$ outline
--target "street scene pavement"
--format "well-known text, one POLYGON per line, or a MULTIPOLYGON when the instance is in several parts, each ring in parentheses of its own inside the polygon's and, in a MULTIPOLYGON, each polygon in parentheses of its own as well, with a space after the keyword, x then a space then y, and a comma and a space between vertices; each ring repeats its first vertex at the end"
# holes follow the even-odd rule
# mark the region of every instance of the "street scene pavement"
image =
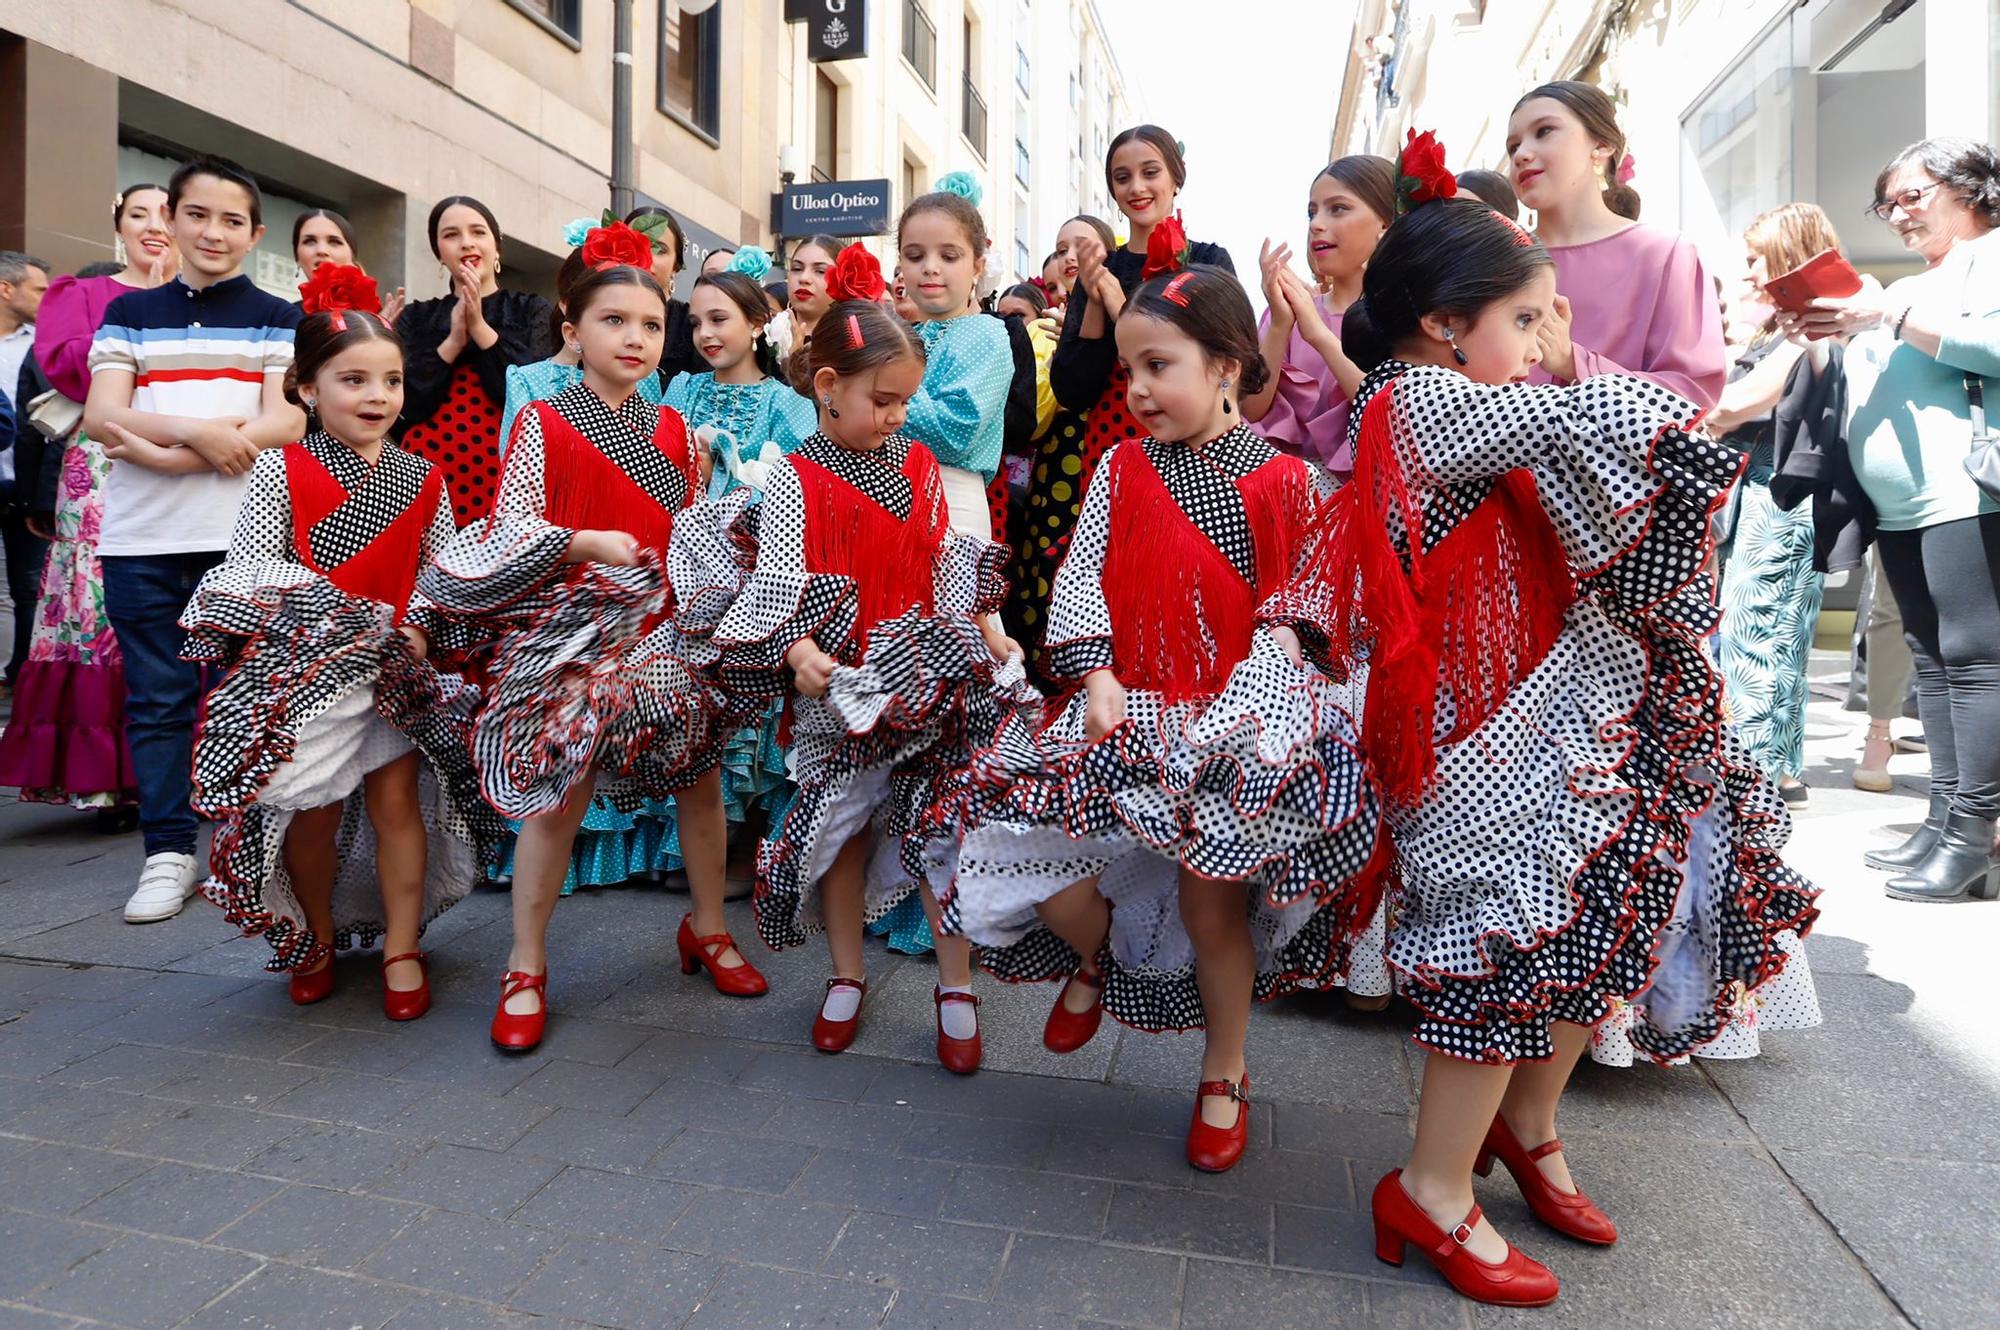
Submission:
MULTIPOLYGON (((198 900, 173 922, 134 928, 119 915, 141 857, 135 836, 105 836, 70 811, 15 805, 0 811, 0 1330, 76 1327, 485 1328, 1020 1330, 1389 1327, 1976 1327, 2000 1324, 2000 1042, 1990 1022, 2000 905, 1928 906, 1887 901, 1860 854, 1908 831, 1923 814, 1923 757, 1897 757, 1894 794, 1863 795, 1848 784, 1863 719, 1831 700, 1840 660, 1820 657, 1809 734, 1811 805, 1798 815, 1790 857, 1825 890, 1821 926, 1808 945, 1825 1025, 1766 1037, 1761 1058, 1666 1069, 1581 1067, 1561 1125, 1578 1178, 1622 1226, 1619 1246, 1589 1250, 1538 1227, 1500 1169, 1478 1195, 1497 1224, 1566 1281, 1554 1308, 1516 1313, 1462 1302, 1418 1259, 1394 1269, 1373 1258, 1367 1191, 1408 1149, 1418 1067, 1404 1008, 1363 1015, 1326 996, 1276 1003, 1252 1019, 1252 1151, 1227 1175, 1196 1174, 1181 1157, 1200 1045, 1113 1028, 1067 1059, 1045 1053, 1038 1034, 1054 990, 980 982, 986 1069, 960 1080, 934 1064, 930 964, 871 949, 867 1020, 854 1050, 828 1058, 806 1043, 826 966, 823 947, 753 955, 773 981, 768 998, 732 1001, 678 972, 671 945, 685 897, 639 888, 577 894, 555 913, 549 1038, 524 1058, 498 1055, 484 1034, 508 940, 506 892, 480 890, 427 934, 438 1007, 412 1026, 383 1020, 375 956, 344 958, 332 1000, 294 1009, 261 941, 232 939, 217 910, 198 900)), ((750 942, 748 909, 735 905, 731 927, 750 942)))

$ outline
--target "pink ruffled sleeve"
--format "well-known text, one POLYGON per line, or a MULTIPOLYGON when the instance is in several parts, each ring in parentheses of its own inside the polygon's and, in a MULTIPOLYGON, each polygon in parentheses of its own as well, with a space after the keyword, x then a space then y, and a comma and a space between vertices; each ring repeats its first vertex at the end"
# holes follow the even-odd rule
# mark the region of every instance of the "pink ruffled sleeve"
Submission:
POLYGON ((1720 307, 1711 279, 1693 245, 1676 237, 1664 258, 1651 317, 1645 330, 1640 364, 1621 364, 1610 356, 1578 344, 1575 348, 1576 376, 1579 381, 1605 374, 1628 374, 1648 379, 1691 401, 1705 411, 1713 408, 1727 379, 1728 367, 1720 307))
POLYGON ((37 316, 34 343, 35 356, 52 387, 77 403, 87 399, 91 376, 88 363, 92 340, 112 298, 126 289, 110 278, 84 279, 66 275, 52 279, 37 316))
MULTIPOLYGON (((1347 431, 1350 405, 1321 358, 1294 332, 1288 343, 1286 361, 1272 368, 1277 390, 1264 417, 1252 425, 1256 432, 1282 451, 1324 464, 1343 475, 1353 470, 1347 431)), ((1270 315, 1268 309, 1260 318, 1259 336, 1269 329, 1270 315)), ((1340 319, 1333 315, 1328 321, 1337 333, 1340 319)))

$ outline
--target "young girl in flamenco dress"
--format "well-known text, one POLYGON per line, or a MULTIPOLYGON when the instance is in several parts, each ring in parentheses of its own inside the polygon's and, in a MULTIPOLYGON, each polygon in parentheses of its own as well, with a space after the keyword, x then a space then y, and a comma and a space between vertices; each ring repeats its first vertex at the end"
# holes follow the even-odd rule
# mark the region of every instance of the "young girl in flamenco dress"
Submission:
MULTIPOLYGON (((858 244, 843 252, 828 277, 835 300, 816 326, 810 348, 795 356, 792 379, 817 402, 821 428, 769 471, 755 513, 755 563, 741 589, 730 586, 726 552, 711 553, 715 594, 731 599, 714 632, 725 689, 750 699, 789 695, 795 802, 759 852, 755 911, 760 935, 774 948, 802 944, 814 932, 826 932, 832 970, 811 1039, 822 1052, 842 1052, 856 1037, 867 986, 862 950, 863 928, 916 892, 936 925, 938 905, 930 886, 907 869, 904 849, 973 745, 988 742, 1018 683, 1018 647, 1000 632, 995 614, 1004 591, 1002 547, 952 531, 936 459, 900 430, 924 377, 923 342, 880 301, 885 288, 879 268, 858 244)), ((939 938, 936 997, 938 1060, 961 1075, 977 1070, 982 1054, 967 946, 961 939, 939 938)), ((703 600, 677 570, 689 604, 703 600)), ((716 535, 733 523, 724 507, 716 518, 716 535)), ((710 551, 726 551, 728 540, 710 539, 710 551)))
POLYGON ((1350 931, 1372 913, 1364 882, 1378 842, 1378 804, 1365 783, 1355 728, 1318 671, 1301 663, 1299 638, 1275 614, 1319 500, 1306 463, 1273 449, 1240 420, 1239 395, 1258 392, 1266 377, 1248 298, 1230 272, 1200 265, 1146 281, 1124 307, 1115 336, 1129 374, 1129 407, 1148 435, 1113 446, 1094 475, 1051 601, 1044 660, 1049 673, 1074 685, 1038 736, 1011 727, 965 778, 965 825, 946 924, 979 945, 982 966, 1005 980, 1066 980, 1047 1018, 1043 1043, 1056 1053, 1080 1049, 1097 1031, 1103 1013, 1147 1031, 1205 1030, 1206 1041, 1186 1146, 1191 1166, 1218 1173, 1236 1164, 1249 1138, 1250 1086, 1244 1051, 1251 1005, 1337 974, 1350 931))
POLYGON ((334 991, 333 952, 383 939, 384 1012, 391 1020, 415 1020, 431 1005, 425 958, 417 947, 423 926, 469 891, 498 840, 499 824, 480 799, 465 746, 477 693, 425 661, 432 640, 447 630, 413 590, 420 570, 455 530, 441 473, 385 439, 403 401, 403 347, 380 317, 375 284, 355 267, 325 263, 307 281, 287 395, 314 423, 305 439, 258 456, 225 562, 205 575, 182 618, 189 659, 229 663, 228 673, 209 697, 194 756, 194 805, 217 822, 206 894, 246 933, 265 936, 275 953, 267 968, 289 972, 291 999, 303 1006, 334 991))
POLYGON ((425 576, 425 590, 444 611, 498 634, 488 697, 477 719, 471 752, 488 800, 505 816, 522 819, 512 888, 513 944, 490 1037, 505 1052, 532 1050, 546 1032, 547 934, 579 823, 597 787, 622 807, 673 794, 697 912, 712 902, 716 922, 684 916, 677 939, 684 972, 706 967, 719 991, 739 997, 766 992, 764 978, 739 955, 720 922, 726 838, 718 774, 720 743, 712 687, 677 628, 661 565, 678 515, 701 494, 706 480, 681 416, 646 404, 638 385, 657 368, 666 320, 665 296, 650 272, 652 248, 640 234, 618 223, 592 231, 583 248, 590 271, 572 286, 563 330, 585 369, 581 383, 521 411, 492 518, 459 534, 425 576))
POLYGON ((1778 934, 1810 926, 1815 892, 1778 857, 1789 827, 1783 802, 1721 720, 1719 679, 1704 644, 1715 627, 1708 519, 1741 465, 1735 452, 1692 433, 1700 409, 1656 383, 1612 372, 1567 387, 1529 384, 1557 298, 1549 255, 1512 221, 1454 191, 1428 134, 1407 148, 1398 172, 1415 207, 1390 226, 1342 329, 1348 355, 1370 372, 1354 399, 1354 480, 1332 498, 1295 593, 1362 717, 1364 751, 1385 796, 1394 857, 1389 959, 1420 1018, 1414 1037, 1427 1051, 1414 1150, 1373 1192, 1377 1256, 1396 1264, 1414 1247, 1469 1299, 1506 1305, 1543 1305, 1559 1295, 1555 1276, 1500 1236, 1473 1201, 1473 1177, 1503 1163, 1539 1221, 1582 1243, 1615 1243, 1617 1226, 1572 1180, 1556 1132, 1557 1102, 1593 1028, 1622 1001, 1633 1001, 1632 1043, 1656 1061, 1672 1060, 1715 1038, 1731 1017, 1736 993, 1775 976, 1787 961, 1778 934))

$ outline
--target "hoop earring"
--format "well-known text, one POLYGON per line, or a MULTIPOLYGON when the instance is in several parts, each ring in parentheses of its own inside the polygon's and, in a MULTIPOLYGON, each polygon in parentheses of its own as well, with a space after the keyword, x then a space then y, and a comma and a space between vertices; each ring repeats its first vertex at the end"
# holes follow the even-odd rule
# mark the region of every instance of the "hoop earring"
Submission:
POLYGON ((1462 367, 1468 364, 1468 358, 1465 353, 1455 342, 1455 331, 1448 327, 1444 330, 1444 336, 1451 348, 1455 362, 1462 367))

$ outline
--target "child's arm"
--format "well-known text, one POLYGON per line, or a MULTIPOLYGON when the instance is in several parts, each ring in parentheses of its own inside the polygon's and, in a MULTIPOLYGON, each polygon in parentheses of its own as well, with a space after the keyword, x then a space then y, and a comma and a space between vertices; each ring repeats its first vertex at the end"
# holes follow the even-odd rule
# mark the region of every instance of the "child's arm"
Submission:
POLYGON ((230 562, 259 561, 265 560, 295 562, 298 558, 293 536, 293 520, 285 456, 278 451, 259 457, 253 466, 249 482, 238 510, 227 557, 230 562))
POLYGON ((984 430, 985 422, 1001 420, 1014 372, 1008 331, 1001 322, 981 315, 969 315, 964 317, 975 321, 969 330, 956 330, 930 364, 917 394, 910 400, 904 433, 926 445, 940 464, 990 476, 998 465, 1001 430, 984 430))
POLYGON ((306 417, 303 411, 286 400, 283 388, 285 371, 281 368, 275 371, 267 369, 264 375, 259 415, 242 426, 241 432, 258 450, 279 447, 303 438, 306 427, 306 417))

